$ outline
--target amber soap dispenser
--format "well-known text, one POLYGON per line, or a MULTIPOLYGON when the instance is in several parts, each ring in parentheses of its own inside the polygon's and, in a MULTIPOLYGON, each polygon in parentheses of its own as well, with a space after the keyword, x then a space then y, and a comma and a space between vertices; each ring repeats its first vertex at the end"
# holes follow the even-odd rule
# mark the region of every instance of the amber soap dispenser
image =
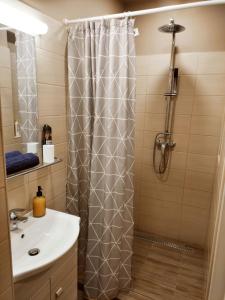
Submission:
POLYGON ((46 200, 44 195, 43 197, 42 188, 41 186, 38 186, 38 190, 36 196, 33 200, 33 217, 41 217, 45 215, 46 213, 46 200))

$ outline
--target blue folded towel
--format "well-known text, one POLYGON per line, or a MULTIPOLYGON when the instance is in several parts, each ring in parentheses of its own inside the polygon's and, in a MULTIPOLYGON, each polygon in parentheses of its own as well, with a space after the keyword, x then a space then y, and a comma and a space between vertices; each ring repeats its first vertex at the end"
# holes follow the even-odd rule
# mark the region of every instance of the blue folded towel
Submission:
POLYGON ((6 160, 7 159, 9 159, 18 155, 19 155, 23 154, 19 151, 13 151, 5 153, 6 160))
POLYGON ((6 153, 6 169, 7 175, 21 171, 35 166, 39 164, 39 160, 38 156, 32 153, 29 153, 23 154, 18 151, 14 151, 6 153))

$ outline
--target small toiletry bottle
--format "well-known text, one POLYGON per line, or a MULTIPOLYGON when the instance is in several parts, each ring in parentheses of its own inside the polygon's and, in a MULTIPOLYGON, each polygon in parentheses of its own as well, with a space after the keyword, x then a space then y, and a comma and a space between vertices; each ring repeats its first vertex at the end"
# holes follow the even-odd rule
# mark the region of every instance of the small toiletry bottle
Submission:
POLYGON ((52 128, 47 124, 46 123, 43 127, 42 132, 42 143, 43 145, 47 144, 48 145, 52 144, 52 128))
POLYGON ((14 124, 14 134, 16 138, 17 138, 21 137, 20 130, 20 126, 18 121, 16 120, 14 124))
POLYGON ((42 193, 42 189, 41 186, 38 186, 38 189, 36 197, 34 197, 33 202, 33 217, 41 217, 45 215, 46 211, 46 200, 42 193))

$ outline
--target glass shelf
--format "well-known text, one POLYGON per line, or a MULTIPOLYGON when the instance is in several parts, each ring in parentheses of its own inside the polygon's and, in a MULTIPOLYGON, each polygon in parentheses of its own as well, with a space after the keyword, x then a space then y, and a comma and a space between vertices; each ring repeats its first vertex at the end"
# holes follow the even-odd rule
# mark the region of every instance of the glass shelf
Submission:
POLYGON ((39 170, 45 168, 59 163, 62 162, 62 159, 58 158, 55 158, 54 162, 50 163, 41 163, 38 165, 32 168, 27 169, 20 171, 19 172, 8 175, 7 175, 6 179, 9 180, 9 179, 17 177, 23 175, 39 170))

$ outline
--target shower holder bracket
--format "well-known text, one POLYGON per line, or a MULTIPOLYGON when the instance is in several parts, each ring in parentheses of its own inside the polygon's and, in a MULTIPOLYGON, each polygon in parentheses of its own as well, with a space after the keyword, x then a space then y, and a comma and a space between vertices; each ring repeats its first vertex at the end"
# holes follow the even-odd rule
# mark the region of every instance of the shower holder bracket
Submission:
POLYGON ((164 92, 164 96, 177 96, 177 93, 166 92, 165 94, 164 92))

